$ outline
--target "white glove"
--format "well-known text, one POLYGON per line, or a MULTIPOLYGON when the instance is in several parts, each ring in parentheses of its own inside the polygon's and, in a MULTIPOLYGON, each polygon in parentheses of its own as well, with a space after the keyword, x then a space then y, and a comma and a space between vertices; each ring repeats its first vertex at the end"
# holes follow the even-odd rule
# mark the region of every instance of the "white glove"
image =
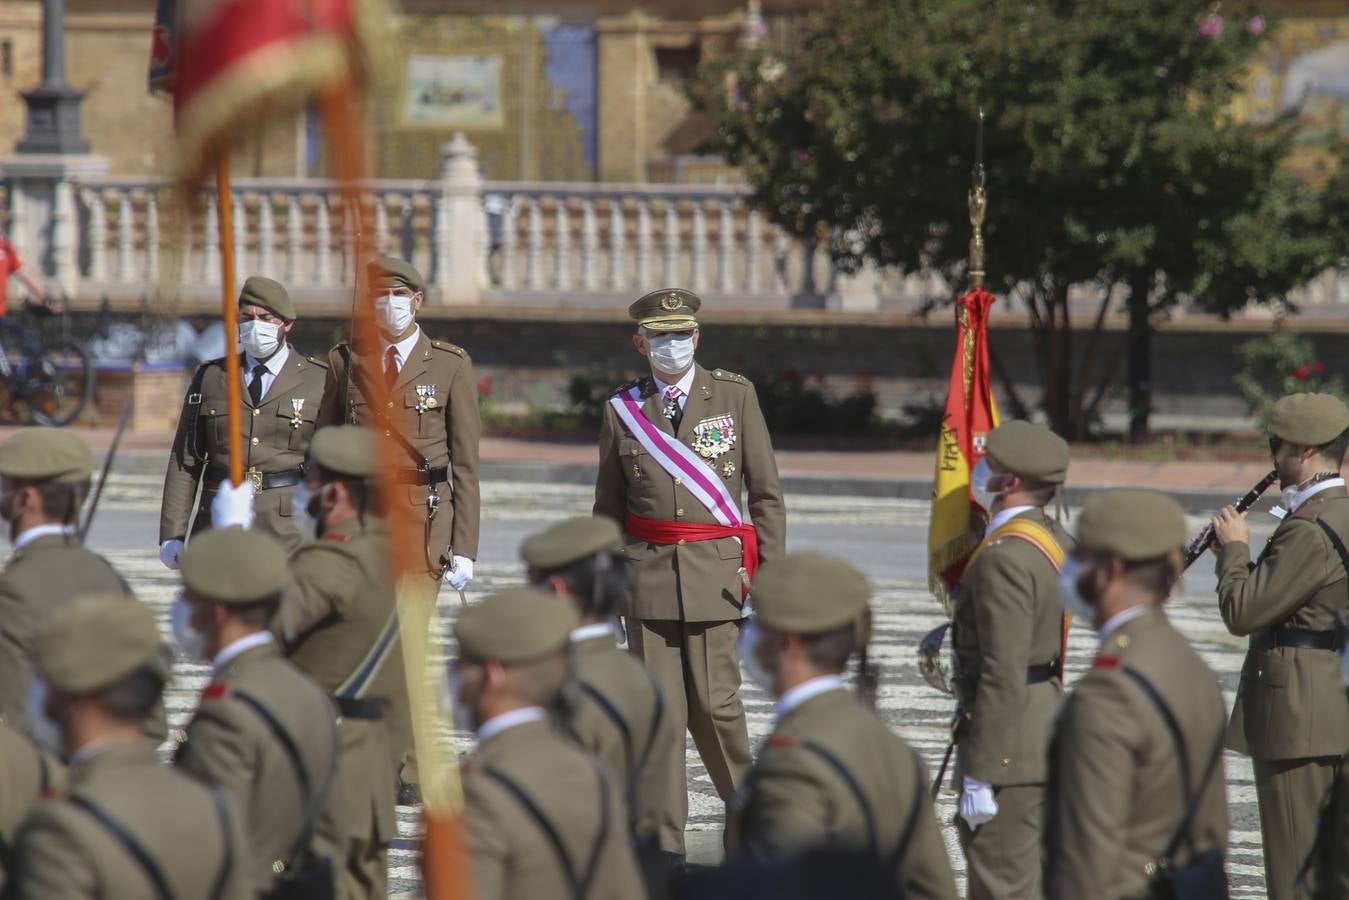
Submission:
POLYGON ((179 559, 185 546, 183 541, 174 539, 161 542, 159 553, 161 561, 166 568, 175 571, 179 569, 179 559))
POLYGON ((459 591, 463 591, 473 579, 474 569, 473 560, 459 555, 453 555, 451 567, 444 576, 449 585, 459 591))
POLYGON ((253 505, 255 486, 251 480, 245 479, 239 486, 233 486, 227 478, 221 482, 211 505, 212 528, 218 530, 236 526, 248 530, 256 519, 253 505))
POLYGON ((972 829, 991 821, 996 815, 999 809, 990 785, 965 776, 963 780, 963 789, 959 804, 959 814, 972 829))

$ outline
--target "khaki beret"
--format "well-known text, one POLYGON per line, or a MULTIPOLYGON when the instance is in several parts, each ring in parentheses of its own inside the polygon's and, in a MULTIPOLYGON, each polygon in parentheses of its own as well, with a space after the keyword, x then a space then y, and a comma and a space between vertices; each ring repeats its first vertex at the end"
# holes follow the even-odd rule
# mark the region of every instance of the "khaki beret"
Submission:
POLYGON ((1160 492, 1144 489, 1114 489, 1095 494, 1088 499, 1077 521, 1076 534, 1078 545, 1085 550, 1109 554, 1130 562, 1158 559, 1188 543, 1184 512, 1175 500, 1160 492))
POLYGON ((261 276, 251 276, 244 283, 240 293, 239 301, 240 305, 249 304, 260 306, 274 313, 286 321, 294 321, 296 317, 294 306, 285 287, 275 280, 261 276))
POLYGON ((778 631, 801 634, 816 634, 836 629, 856 620, 868 607, 872 589, 867 577, 853 565, 838 557, 812 552, 791 553, 763 565, 750 588, 757 619, 762 625, 778 631))
POLYGON ((1299 446, 1316 447, 1329 443, 1349 428, 1349 408, 1338 398, 1330 394, 1305 393, 1286 396, 1277 401, 1272 410, 1268 427, 1269 432, 1277 438, 1299 446))
POLYGON ((168 675, 166 658, 152 608, 127 596, 114 594, 94 594, 78 598, 53 613, 47 624, 37 636, 35 658, 37 672, 52 688, 71 693, 85 693, 103 688, 143 666, 149 666, 166 679, 168 675))
POLYGON ((700 298, 691 291, 678 288, 665 288, 646 294, 630 305, 628 313, 641 326, 651 331, 666 332, 687 331, 698 327, 696 314, 702 304, 700 298))
POLYGON ((405 288, 415 292, 425 292, 425 280, 417 269, 408 262, 395 257, 386 256, 374 259, 367 265, 367 277, 370 288, 382 291, 405 288))
POLYGON ((506 664, 530 662, 561 650, 567 646, 571 630, 576 627, 577 618, 570 605, 546 592, 531 587, 517 587, 494 594, 481 603, 467 608, 455 623, 454 630, 461 658, 479 661, 496 661, 506 664))
POLYGON ((1048 484, 1060 484, 1065 481, 1069 460, 1069 447, 1066 441, 1046 427, 1021 420, 1013 420, 1002 424, 989 433, 986 440, 986 454, 1003 469, 1012 474, 1048 484))
POLYGON ((340 475, 362 478, 372 478, 378 470, 378 449, 374 432, 357 425, 338 425, 321 428, 315 434, 310 445, 310 458, 323 468, 340 475))
POLYGON ((182 553, 180 567, 184 585, 194 596, 206 600, 231 604, 248 604, 280 594, 286 584, 288 575, 286 552, 276 540, 262 533, 235 528, 208 530, 193 538, 182 553))
POLYGON ((60 429, 44 427, 29 427, 21 430, 0 446, 0 476, 29 481, 54 480, 60 482, 80 482, 90 478, 92 467, 92 453, 86 444, 69 432, 60 429))
POLYGON ((622 543, 622 534, 615 520, 602 516, 581 516, 565 520, 527 538, 521 546, 520 553, 523 562, 531 568, 543 571, 552 571, 604 551, 617 551, 622 543))

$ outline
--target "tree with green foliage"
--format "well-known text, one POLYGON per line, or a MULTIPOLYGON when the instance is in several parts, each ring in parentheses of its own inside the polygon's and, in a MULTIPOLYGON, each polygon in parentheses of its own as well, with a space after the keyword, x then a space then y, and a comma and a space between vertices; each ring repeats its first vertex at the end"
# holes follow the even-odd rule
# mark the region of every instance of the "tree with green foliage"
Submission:
POLYGON ((1254 303, 1283 304, 1288 291, 1329 266, 1343 249, 1344 233, 1327 232, 1322 192, 1290 175, 1283 166, 1293 144, 1294 116, 1259 126, 1235 121, 1231 108, 1267 23, 1253 8, 1158 0, 1091 2, 1019 0, 845 0, 816 15, 798 42, 783 52, 743 51, 715 66, 690 90, 696 107, 717 120, 716 149, 742 168, 758 204, 775 223, 801 239, 824 242, 838 266, 852 271, 864 263, 939 270, 953 286, 963 280, 969 229, 964 194, 969 184, 977 109, 987 111, 988 282, 1024 305, 1037 339, 1045 409, 1056 431, 1081 438, 1124 366, 1128 373, 1132 435, 1146 434, 1150 399, 1150 337, 1158 319, 1183 298, 1204 310, 1226 315, 1254 303), (1119 359, 1100 351, 1100 338, 1113 301, 1124 305, 1130 332, 1119 359), (1068 299, 1073 285, 1097 285, 1100 304, 1088 327, 1073 326, 1068 299))

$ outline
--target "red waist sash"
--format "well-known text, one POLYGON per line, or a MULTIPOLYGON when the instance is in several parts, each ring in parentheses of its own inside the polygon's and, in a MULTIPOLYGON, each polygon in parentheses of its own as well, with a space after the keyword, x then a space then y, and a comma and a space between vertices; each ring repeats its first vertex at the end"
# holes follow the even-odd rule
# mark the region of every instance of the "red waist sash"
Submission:
POLYGON ((742 545, 742 564, 747 580, 752 581, 759 564, 759 554, 757 532, 753 525, 748 523, 737 527, 717 524, 692 523, 651 519, 628 513, 625 528, 628 534, 638 540, 657 545, 676 545, 681 543, 729 538, 739 538, 742 545))

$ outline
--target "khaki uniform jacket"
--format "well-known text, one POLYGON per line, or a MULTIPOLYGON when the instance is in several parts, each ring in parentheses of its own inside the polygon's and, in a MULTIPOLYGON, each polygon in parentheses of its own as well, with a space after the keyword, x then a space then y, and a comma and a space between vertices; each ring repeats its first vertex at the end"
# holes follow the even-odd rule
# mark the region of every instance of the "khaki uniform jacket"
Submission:
MULTIPOLYGON (((106 560, 83 547, 73 534, 52 534, 35 538, 14 553, 0 578, 0 718, 19 728, 26 728, 26 702, 32 679, 34 642, 54 611, 73 599, 90 594, 125 594, 130 602, 136 602, 125 580, 106 560)), ((161 739, 168 733, 162 702, 145 725, 148 734, 161 739)))
MULTIPOLYGON (((1076 683, 1055 726, 1052 742, 1045 850, 1047 858, 1046 897, 1051 900, 1147 897, 1150 877, 1144 868, 1161 856, 1179 828, 1223 735, 1225 712, 1217 678, 1161 610, 1151 609, 1121 625, 1105 642, 1092 668, 1076 683), (1162 697, 1182 732, 1191 785, 1184 786, 1176 742, 1156 704, 1126 669, 1139 671, 1162 697)), ((1182 843, 1173 862, 1183 868, 1195 854, 1218 848, 1227 855, 1228 829, 1223 762, 1221 758, 1200 798, 1189 829, 1191 843, 1182 843)))
POLYGON ((919 755, 846 690, 836 689, 816 694, 782 716, 761 751, 735 803, 728 825, 728 851, 766 860, 824 847, 868 852, 893 865, 906 898, 956 898, 956 890, 951 867, 929 797, 929 781, 919 755))
POLYGON ((64 788, 64 768, 40 749, 29 736, 14 728, 0 723, 0 804, 0 890, 4 889, 19 827, 39 800, 64 788))
POLYGON ((603 764, 579 748, 546 722, 534 721, 507 728, 479 746, 463 773, 472 871, 477 890, 474 900, 529 900, 571 896, 570 882, 548 830, 556 835, 571 871, 580 879, 593 863, 595 876, 584 896, 589 900, 641 900, 646 894, 627 830, 628 816, 622 800, 622 788, 603 764), (547 829, 531 812, 524 801, 491 774, 498 771, 520 789, 547 823, 547 829))
POLYGON ((394 814, 398 770, 410 733, 404 669, 388 565, 387 534, 379 520, 368 517, 364 525, 354 519, 329 529, 320 540, 305 543, 291 557, 291 586, 271 627, 288 659, 328 694, 337 694, 355 672, 367 673, 359 699, 385 701, 384 717, 378 720, 343 718, 341 724, 342 755, 339 770, 339 794, 346 810, 342 817, 354 833, 363 834, 364 823, 373 820, 376 837, 385 843, 395 836, 394 814))
MULTIPOLYGON (((322 424, 355 424, 370 427, 394 427, 426 460, 431 468, 449 467, 449 484, 442 482, 436 488, 439 506, 431 521, 427 552, 433 569, 450 561, 446 551, 473 559, 478 555, 480 517, 479 448, 481 429, 478 392, 471 359, 463 349, 446 341, 431 340, 420 329, 418 338, 393 387, 391 403, 378 416, 370 410, 363 388, 373 390, 371 379, 384 379, 382 359, 353 353, 347 344, 340 344, 329 353, 330 367, 320 419, 322 424), (419 390, 435 390, 434 396, 422 397, 419 390)), ((428 488, 414 484, 406 485, 407 510, 420 524, 427 518, 428 488)), ((403 467, 414 470, 418 463, 400 449, 403 467)))
MULTIPOLYGON (((306 826, 305 814, 314 792, 322 790, 326 779, 334 782, 339 743, 335 708, 326 694, 281 655, 274 643, 246 650, 215 672, 186 731, 186 741, 178 746, 174 765, 226 794, 239 812, 249 845, 246 873, 259 893, 272 888, 276 875, 275 862, 288 867, 306 826), (285 744, 288 739, 298 753, 302 776, 285 744), (256 705, 276 722, 275 729, 256 705)), ((310 845, 340 860, 346 842, 335 814, 315 821, 316 838, 310 845)), ((335 803, 325 805, 336 814, 335 803)), ((335 796, 330 784, 326 795, 335 796)))
POLYGON ((652 675, 637 658, 619 648, 611 634, 572 642, 573 683, 568 693, 573 700, 569 730, 579 745, 608 765, 623 796, 630 815, 628 833, 639 839, 655 838, 661 823, 673 771, 670 761, 678 740, 660 688, 652 675))
MULTIPOLYGON (((160 523, 159 541, 180 539, 211 526, 210 506, 219 483, 230 474, 226 361, 222 358, 201 364, 185 398, 165 476, 160 523), (201 490, 195 518, 192 512, 199 485, 201 490)), ((328 367, 322 359, 301 356, 293 347, 288 347, 288 356, 257 408, 252 405, 247 387, 250 373, 243 371, 241 416, 245 471, 273 474, 298 470, 303 463, 315 430, 328 367)), ((291 502, 293 486, 281 486, 258 492, 254 499, 255 529, 273 536, 293 551, 302 539, 294 524, 291 502)), ((247 357, 241 355, 241 367, 247 368, 247 357)))
POLYGON ((1233 635, 1252 635, 1228 731, 1228 748, 1265 761, 1342 755, 1349 746, 1349 705, 1345 701, 1337 654, 1331 650, 1284 648, 1259 649, 1259 632, 1281 626, 1327 632, 1335 627, 1335 611, 1349 611, 1349 585, 1342 560, 1321 528, 1305 514, 1319 516, 1344 540, 1349 540, 1349 491, 1337 485, 1316 494, 1279 525, 1252 568, 1247 544, 1232 541, 1222 548, 1217 558, 1218 596, 1223 621, 1233 635))
MULTIPOLYGON (((662 414, 663 400, 650 375, 639 380, 645 416, 659 428, 694 449, 699 432, 714 424, 734 428, 734 439, 729 448, 706 461, 736 500, 746 491, 749 518, 758 531, 760 562, 765 562, 785 552, 786 512, 770 437, 752 384, 742 376, 720 369, 709 371, 698 365, 676 436, 671 422, 662 414)), ((742 603, 742 547, 735 538, 690 542, 682 546, 630 542, 623 550, 635 570, 630 613, 645 620, 724 621, 740 618, 742 603)), ((656 520, 716 525, 717 521, 678 478, 671 477, 624 427, 611 405, 606 402, 599 442, 600 455, 593 512, 624 524, 628 513, 656 520)))
POLYGON ((212 792, 193 779, 160 764, 152 740, 108 746, 89 759, 71 764, 69 799, 48 799, 40 802, 19 831, 12 895, 20 900, 81 900, 151 900, 159 896, 144 868, 131 853, 91 812, 72 801, 90 802, 132 836, 159 871, 175 900, 209 900, 218 881, 224 880, 223 900, 241 900, 254 897, 244 873, 245 847, 235 810, 224 800, 229 822, 224 827, 212 792))
MULTIPOLYGON (((1062 611, 1057 588, 1057 573, 1048 558, 1029 541, 1007 536, 984 548, 965 573, 954 604, 952 637, 956 676, 954 683, 963 721, 958 742, 956 786, 965 775, 994 786, 1037 784, 1047 781, 1046 759, 1052 723, 1064 696, 1061 677, 1028 686, 1027 668, 1047 663, 1060 656, 1062 611)), ((1061 527, 1039 508, 1017 515, 1046 527, 1065 549, 1071 542, 1061 527)))

